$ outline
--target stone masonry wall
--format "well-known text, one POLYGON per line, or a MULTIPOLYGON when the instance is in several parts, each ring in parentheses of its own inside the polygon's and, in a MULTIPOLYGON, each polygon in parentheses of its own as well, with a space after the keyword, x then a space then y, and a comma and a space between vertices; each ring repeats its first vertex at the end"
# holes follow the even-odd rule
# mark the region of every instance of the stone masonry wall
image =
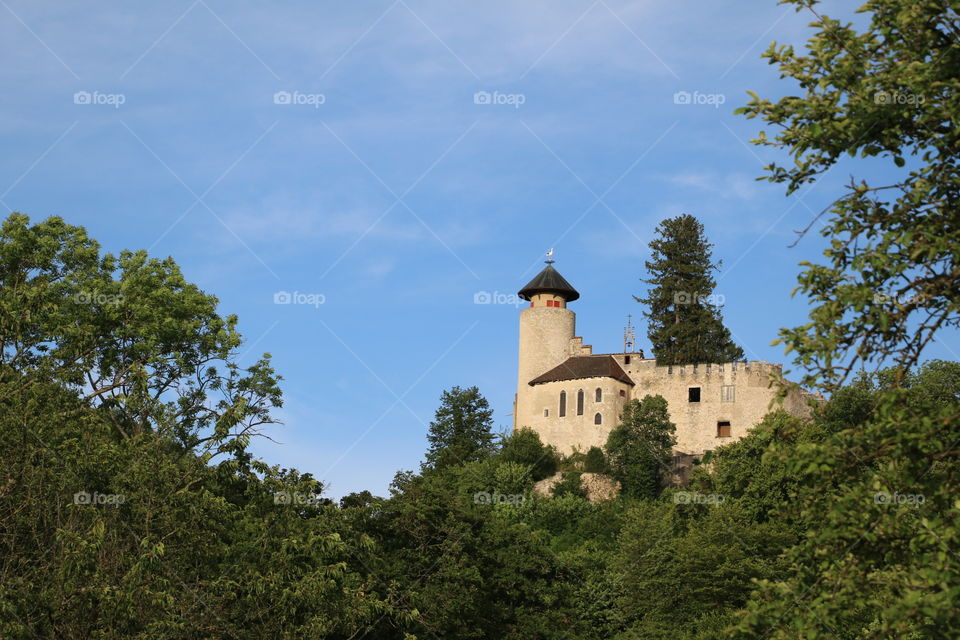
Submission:
MULTIPOLYGON (((577 448, 585 452, 590 446, 603 446, 611 429, 619 423, 623 405, 627 400, 648 395, 661 395, 667 400, 671 418, 677 427, 677 452, 700 455, 719 446, 740 439, 769 412, 778 407, 771 404, 778 390, 769 384, 780 371, 780 365, 758 362, 690 365, 677 367, 657 366, 654 359, 641 359, 635 354, 612 354, 634 382, 635 387, 609 378, 596 378, 539 384, 524 390, 523 415, 518 414, 516 424, 537 430, 545 444, 552 444, 565 454, 577 448), (582 388, 586 394, 583 416, 576 416, 576 392, 582 388), (559 393, 567 391, 567 417, 558 417, 559 393), (721 421, 730 423, 729 436, 718 433, 718 425, 721 421), (689 388, 699 388, 700 402, 690 402, 689 388), (602 390, 603 402, 594 403, 595 391, 598 386, 602 390), (602 416, 602 425, 594 425, 594 415, 599 412, 602 416)), ((791 392, 782 407, 797 415, 805 415, 810 410, 800 392, 791 392)))

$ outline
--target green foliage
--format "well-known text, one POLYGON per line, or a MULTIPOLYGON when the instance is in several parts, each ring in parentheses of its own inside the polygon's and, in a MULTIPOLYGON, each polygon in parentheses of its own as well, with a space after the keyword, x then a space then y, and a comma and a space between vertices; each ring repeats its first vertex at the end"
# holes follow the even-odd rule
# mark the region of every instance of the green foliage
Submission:
POLYGON ((714 303, 714 291, 716 284, 711 272, 720 266, 711 260, 712 246, 706 238, 703 226, 693 215, 685 214, 680 216, 662 221, 656 230, 658 236, 650 242, 652 257, 645 265, 650 277, 642 281, 650 285, 646 298, 634 298, 645 305, 644 316, 648 321, 648 335, 654 355, 660 365, 673 365, 693 363, 722 363, 743 360, 743 350, 734 343, 728 329, 724 326, 719 305, 714 303))
POLYGON ((516 495, 525 494, 531 491, 533 486, 533 481, 530 467, 516 462, 505 462, 497 466, 493 477, 495 490, 501 494, 516 495))
POLYGON ((812 14, 816 31, 803 52, 774 43, 764 56, 804 92, 775 102, 755 96, 740 112, 776 126, 774 139, 761 132, 756 142, 789 151, 793 166, 767 165, 769 181, 786 184, 788 195, 827 172, 844 155, 888 160, 897 177, 883 183, 857 176, 825 212, 821 233, 830 240, 823 264, 803 263, 798 290, 813 303, 809 323, 781 331, 781 339, 807 372, 805 382, 836 393, 832 401, 814 416, 824 433, 823 439, 797 446, 783 456, 784 471, 798 478, 797 498, 790 504, 793 521, 811 523, 804 537, 784 555, 791 568, 785 576, 762 582, 740 625, 741 637, 950 638, 960 635, 960 620, 954 603, 960 595, 960 569, 955 549, 960 548, 960 505, 957 501, 960 398, 956 363, 929 363, 917 371, 923 351, 942 328, 960 326, 957 203, 960 192, 957 116, 960 79, 960 30, 955 3, 938 0, 870 0, 861 7, 866 23, 859 29, 820 14, 812 0, 787 0, 812 14), (894 368, 840 388, 859 364, 889 362, 894 368))
POLYGON ((796 499, 800 488, 800 479, 788 470, 786 459, 793 454, 799 446, 822 439, 825 431, 820 426, 805 422, 782 411, 769 414, 741 440, 715 449, 704 459, 707 464, 696 469, 690 485, 693 489, 737 500, 740 508, 756 522, 762 523, 790 517, 782 512, 783 507, 796 499))
MULTIPOLYGON (((858 381, 858 392, 869 390, 870 398, 857 400, 856 405, 870 404, 869 416, 849 426, 832 421, 821 440, 797 447, 783 458, 784 472, 799 479, 796 498, 782 508, 793 521, 808 523, 807 535, 785 555, 791 566, 787 578, 762 582, 760 596, 751 603, 740 630, 745 638, 765 633, 776 639, 816 631, 843 638, 879 638, 894 637, 951 638, 960 633, 960 620, 952 603, 960 592, 960 561, 952 550, 960 543, 960 505, 955 498, 960 472, 956 444, 960 439, 960 364, 932 362, 913 373, 888 372, 858 381), (799 605, 789 620, 782 619, 782 608, 788 602, 799 605), (831 584, 828 599, 820 589, 822 584, 831 584)), ((826 406, 822 416, 849 415, 850 394, 837 394, 838 407, 826 406)))
POLYGON ((553 446, 544 446, 537 432, 527 428, 520 428, 507 437, 503 439, 498 458, 505 462, 514 462, 530 466, 532 470, 532 477, 536 481, 552 476, 557 471, 559 459, 553 446))
POLYGON ((385 549, 374 569, 384 593, 400 599, 418 611, 414 620, 387 620, 377 628, 378 637, 401 637, 404 632, 420 637, 467 638, 544 638, 575 637, 565 632, 573 623, 570 607, 570 576, 545 545, 541 537, 515 518, 521 506, 477 503, 474 492, 484 485, 483 475, 504 473, 510 478, 517 472, 529 473, 528 467, 512 462, 503 463, 490 459, 457 467, 451 466, 403 481, 403 490, 379 508, 376 531, 385 549))
POLYGON ((584 471, 594 473, 599 473, 603 474, 608 473, 609 469, 605 456, 601 448, 594 446, 587 451, 584 461, 584 471))
POLYGON ((98 245, 81 230, 55 217, 31 226, 28 217, 13 213, 0 230, 0 542, 0 636, 7 638, 167 638, 174 637, 289 638, 356 635, 383 613, 404 620, 410 613, 375 597, 364 565, 373 555, 372 541, 335 518, 320 496, 323 486, 308 475, 272 467, 252 458, 245 448, 260 426, 271 423, 270 409, 280 405, 280 389, 266 358, 244 371, 234 361, 241 342, 234 317, 220 318, 215 300, 184 280, 174 261, 149 259, 144 252, 100 256, 98 245), (218 454, 228 454, 214 466, 210 464, 218 454))
POLYGON ((773 101, 751 94, 752 100, 737 112, 771 123, 778 132, 770 139, 763 130, 753 142, 787 151, 793 159, 792 167, 773 163, 765 167, 769 181, 785 184, 788 195, 831 169, 842 156, 883 159, 898 176, 885 184, 853 177, 845 193, 822 213, 828 217, 820 233, 830 241, 825 264, 804 263, 798 289, 814 304, 808 324, 780 331, 782 340, 808 370, 805 383, 835 389, 860 362, 880 362, 892 355, 905 368, 914 365, 939 328, 960 325, 960 309, 956 293, 960 288, 960 230, 956 223, 956 203, 960 197, 960 130, 951 124, 960 120, 960 42, 956 5, 946 0, 869 0, 860 9, 869 19, 862 31, 819 13, 813 0, 786 0, 811 14, 816 31, 803 52, 774 42, 763 56, 803 92, 773 101))
POLYGON ((187 282, 172 259, 149 259, 144 251, 99 256, 99 245, 81 228, 68 225, 59 218, 50 218, 31 227, 28 216, 13 213, 2 223, 0 238, 0 363, 20 373, 23 385, 38 380, 59 382, 81 393, 125 439, 149 430, 170 437, 186 451, 201 446, 206 456, 241 453, 260 426, 274 422, 269 410, 282 404, 281 393, 267 354, 256 364, 242 371, 234 360, 242 339, 236 330, 236 316, 221 318, 216 312, 217 300, 187 282))
POLYGON ((442 393, 440 406, 436 412, 434 420, 430 425, 427 437, 430 445, 423 468, 439 470, 451 466, 480 460, 491 454, 494 449, 494 437, 492 431, 492 412, 487 401, 475 386, 465 389, 456 386, 442 393))
POLYGON ((629 401, 624 406, 621 423, 610 432, 606 445, 607 455, 612 476, 622 483, 623 495, 639 498, 653 498, 660 494, 663 477, 671 472, 672 447, 676 444, 675 426, 669 419, 669 414, 666 400, 660 395, 629 401))
POLYGON ((369 539, 342 528, 316 500, 323 487, 310 477, 240 460, 211 467, 194 452, 183 453, 178 443, 149 431, 123 438, 98 409, 55 382, 25 384, 22 375, 4 368, 0 377, 0 470, 0 636, 7 638, 168 638, 172 637, 295 638, 354 634, 388 610, 404 616, 373 595, 361 564, 374 552, 369 539), (303 497, 303 504, 275 500, 275 495, 303 497))
POLYGON ((676 621, 683 620, 682 628, 687 632, 696 631, 699 627, 714 628, 717 618, 728 625, 736 621, 734 613, 746 603, 753 588, 752 580, 774 576, 783 568, 778 557, 784 546, 794 538, 782 524, 757 524, 731 499, 718 504, 676 504, 672 502, 639 502, 628 512, 620 540, 620 552, 615 565, 620 575, 620 607, 636 638, 676 638, 676 621))
POLYGON ((562 473, 560 480, 554 484, 551 489, 551 493, 554 497, 571 496, 578 498, 585 498, 586 494, 582 484, 582 472, 578 471, 567 471, 562 473))

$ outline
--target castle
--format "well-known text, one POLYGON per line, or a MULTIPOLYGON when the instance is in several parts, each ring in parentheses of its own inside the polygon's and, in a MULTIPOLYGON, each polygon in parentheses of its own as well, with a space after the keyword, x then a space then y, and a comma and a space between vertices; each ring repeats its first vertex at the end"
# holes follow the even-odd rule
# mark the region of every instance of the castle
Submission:
MULTIPOLYGON (((770 383, 781 375, 781 365, 758 362, 709 363, 664 367, 638 353, 592 354, 592 348, 575 335, 575 314, 567 305, 579 298, 579 293, 556 271, 550 258, 546 267, 517 294, 531 304, 520 312, 518 384, 514 405, 514 429, 526 427, 537 431, 542 441, 563 453, 604 446, 610 431, 618 424, 625 402, 649 395, 660 395, 667 399, 671 420, 677 426, 675 454, 679 457, 698 457, 718 446, 740 439, 769 412, 778 389, 770 383)), ((783 401, 783 409, 799 416, 808 413, 807 393, 792 388, 783 401)))

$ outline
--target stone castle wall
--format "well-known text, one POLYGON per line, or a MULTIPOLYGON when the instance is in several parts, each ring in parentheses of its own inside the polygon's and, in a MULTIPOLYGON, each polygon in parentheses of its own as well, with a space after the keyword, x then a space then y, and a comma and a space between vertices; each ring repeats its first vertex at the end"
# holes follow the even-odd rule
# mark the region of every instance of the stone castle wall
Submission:
MULTIPOLYGON (((654 359, 641 359, 635 354, 611 354, 634 382, 633 386, 608 378, 593 378, 529 385, 517 395, 525 399, 517 404, 524 412, 516 414, 516 424, 534 429, 545 443, 554 445, 563 453, 604 445, 610 430, 619 423, 624 402, 650 395, 661 395, 667 400, 671 419, 677 427, 677 452, 700 455, 719 446, 740 439, 770 411, 778 407, 772 405, 778 389, 770 383, 780 375, 780 365, 757 362, 691 365, 670 367, 657 365, 654 359), (583 415, 576 415, 576 393, 584 389, 585 398, 583 415), (567 409, 565 418, 558 415, 560 391, 567 392, 567 409), (700 402, 690 402, 690 388, 699 388, 700 402), (728 436, 717 431, 720 421, 730 423, 728 436), (601 388, 602 402, 595 402, 596 388, 601 388), (601 424, 595 425, 595 415, 600 412, 601 424)), ((784 401, 783 408, 794 414, 803 415, 809 411, 803 394, 793 390, 784 401)))
MULTIPOLYGON (((772 404, 779 389, 772 383, 781 376, 782 366, 763 362, 748 362, 675 366, 657 366, 654 359, 639 360, 634 356, 629 364, 625 363, 626 355, 614 356, 634 382, 632 397, 639 399, 646 395, 661 395, 667 400, 671 417, 677 428, 677 452, 698 455, 741 438, 767 414, 779 406, 772 404), (718 435, 718 422, 730 422, 730 436, 718 435), (690 388, 700 388, 700 402, 690 402, 689 392, 690 388)), ((793 390, 785 399, 783 407, 792 413, 804 414, 808 410, 799 392, 793 390)))
POLYGON ((604 447, 609 431, 618 423, 624 405, 630 397, 630 385, 611 378, 588 378, 577 380, 551 382, 527 387, 525 394, 528 400, 522 404, 527 413, 517 415, 517 424, 536 430, 543 442, 554 446, 563 453, 570 453, 575 448, 585 451, 592 446, 604 447), (559 417, 559 398, 562 391, 566 391, 566 417, 559 417), (577 394, 582 389, 584 393, 583 415, 577 415, 577 394), (601 388, 601 403, 595 400, 596 388, 601 388), (594 424, 596 413, 601 413, 601 425, 594 424))

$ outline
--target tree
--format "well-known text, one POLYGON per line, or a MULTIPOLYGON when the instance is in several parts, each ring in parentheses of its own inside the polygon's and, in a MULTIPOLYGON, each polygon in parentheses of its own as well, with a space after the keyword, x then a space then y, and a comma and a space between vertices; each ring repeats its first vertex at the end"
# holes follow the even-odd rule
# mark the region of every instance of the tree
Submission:
POLYGON ((244 370, 235 362, 242 337, 236 330, 237 317, 217 314, 217 300, 186 281, 173 259, 150 259, 144 251, 100 255, 99 246, 85 231, 54 216, 31 227, 29 217, 14 212, 0 227, 0 363, 20 373, 19 382, 27 386, 37 380, 56 381, 82 394, 125 439, 147 430, 170 436, 186 451, 202 444, 207 454, 240 453, 262 425, 274 422, 269 410, 282 405, 282 395, 268 355, 244 370))
POLYGON ((503 439, 498 457, 505 462, 513 462, 528 465, 532 468, 532 476, 535 481, 551 476, 558 470, 558 457, 554 446, 544 446, 539 436, 534 430, 527 428, 520 428, 513 432, 510 436, 503 439))
POLYGON ((586 453, 584 461, 584 471, 592 473, 607 473, 609 469, 607 463, 605 455, 600 447, 593 446, 586 453))
POLYGON ((0 638, 100 638, 227 637, 249 640, 267 637, 318 637, 356 634, 389 609, 373 593, 363 565, 375 554, 368 538, 353 535, 313 500, 323 488, 307 475, 279 470, 255 461, 249 471, 225 464, 212 467, 193 452, 185 453, 166 437, 149 432, 123 439, 110 422, 71 391, 51 382, 25 385, 8 371, 0 383, 0 606, 0 638), (311 499, 302 505, 275 499, 279 495, 311 499), (264 599, 263 593, 283 594, 280 599, 264 599))
POLYGON ((494 436, 492 432, 492 412, 487 401, 480 393, 476 386, 465 389, 455 386, 451 390, 442 392, 441 402, 429 427, 428 439, 429 445, 424 468, 438 470, 446 467, 483 459, 494 451, 494 436))
POLYGON ((396 482, 394 496, 379 507, 377 534, 384 550, 371 566, 385 598, 394 598, 417 612, 410 622, 381 623, 382 634, 370 637, 396 639, 412 637, 541 639, 578 636, 557 634, 557 629, 569 629, 575 622, 570 601, 575 581, 556 556, 544 543, 544 536, 514 518, 519 507, 477 499, 477 493, 526 491, 530 487, 529 468, 521 464, 488 458, 463 464, 452 464, 428 471, 413 481, 408 478, 396 482))
POLYGON ((729 331, 723 324, 720 307, 713 293, 716 285, 711 272, 720 266, 712 262, 711 255, 712 244, 707 241, 702 224, 693 215, 686 214, 660 222, 657 230, 658 236, 650 242, 652 256, 645 264, 650 277, 641 281, 651 285, 645 298, 634 297, 645 306, 644 315, 648 322, 648 335, 654 356, 660 364, 724 363, 742 360, 744 356, 742 349, 733 342, 729 331))
POLYGON ((224 637, 237 638, 356 637, 383 614, 404 620, 410 612, 376 597, 366 567, 376 557, 371 539, 349 528, 320 497, 323 486, 307 474, 271 467, 247 453, 246 444, 258 425, 271 423, 270 408, 279 404, 280 389, 265 360, 244 373, 234 360, 240 342, 235 318, 221 318, 216 311, 216 299, 184 281, 174 261, 149 259, 144 252, 100 256, 98 245, 82 230, 54 217, 30 227, 27 217, 14 213, 0 229, 0 597, 0 638, 117 638, 224 637), (231 454, 212 466, 217 453, 231 454))
POLYGON ((640 501, 631 508, 620 536, 618 555, 613 565, 621 593, 618 604, 633 633, 622 637, 652 639, 728 637, 723 630, 736 622, 735 612, 746 604, 753 589, 752 580, 772 577, 783 571, 784 562, 777 557, 792 537, 780 523, 757 524, 747 518, 735 500, 724 500, 718 504, 679 504, 662 501, 640 501))
POLYGON ((956 224, 960 194, 960 132, 955 125, 960 115, 960 29, 955 3, 942 0, 869 0, 860 10, 867 16, 862 29, 819 14, 815 0, 786 0, 813 15, 815 32, 804 51, 774 43, 764 56, 802 90, 773 102, 755 95, 740 112, 778 127, 772 139, 762 130, 754 142, 787 151, 793 166, 767 165, 769 181, 784 184, 789 195, 835 166, 843 155, 873 159, 869 168, 884 167, 889 179, 859 177, 807 227, 827 217, 821 233, 830 239, 823 264, 804 263, 798 289, 813 305, 808 323, 780 331, 781 340, 806 370, 805 382, 830 391, 839 388, 858 364, 889 362, 895 365, 872 399, 868 417, 852 427, 843 423, 868 407, 856 401, 840 410, 835 430, 821 443, 799 448, 786 459, 788 473, 800 476, 804 490, 793 505, 799 518, 820 522, 786 554, 792 569, 783 579, 761 583, 758 597, 749 605, 740 628, 742 637, 786 638, 825 635, 863 639, 894 637, 951 638, 960 634, 960 615, 953 604, 960 590, 960 563, 953 550, 960 547, 960 509, 955 499, 960 487, 960 404, 957 392, 943 394, 944 382, 956 377, 937 364, 936 383, 928 384, 929 368, 922 369, 913 380, 912 368, 941 328, 960 326, 960 225, 956 224))
POLYGON ((653 498, 660 494, 663 477, 671 471, 672 449, 676 443, 674 423, 670 422, 667 401, 661 396, 646 396, 641 400, 630 400, 624 407, 621 423, 610 432, 606 445, 607 458, 613 477, 621 482, 624 495, 641 498, 653 498))
POLYGON ((940 328, 960 325, 960 227, 957 223, 957 208, 960 201, 960 129, 953 125, 960 119, 960 25, 955 4, 944 0, 870 0, 860 9, 870 17, 863 32, 817 12, 815 0, 784 0, 812 14, 817 31, 804 52, 796 52, 792 46, 773 43, 763 56, 803 90, 801 95, 789 95, 774 102, 756 95, 738 112, 774 125, 779 131, 770 139, 763 130, 753 142, 784 150, 794 159, 793 166, 766 165, 768 181, 785 184, 788 195, 823 175, 844 156, 886 159, 884 170, 896 176, 883 182, 853 177, 846 191, 811 222, 808 230, 825 214, 828 218, 819 233, 831 241, 824 253, 826 264, 803 263, 798 290, 814 304, 808 324, 780 331, 782 340, 808 369, 807 384, 838 388, 859 363, 881 361, 892 356, 905 367, 913 366, 940 328))

